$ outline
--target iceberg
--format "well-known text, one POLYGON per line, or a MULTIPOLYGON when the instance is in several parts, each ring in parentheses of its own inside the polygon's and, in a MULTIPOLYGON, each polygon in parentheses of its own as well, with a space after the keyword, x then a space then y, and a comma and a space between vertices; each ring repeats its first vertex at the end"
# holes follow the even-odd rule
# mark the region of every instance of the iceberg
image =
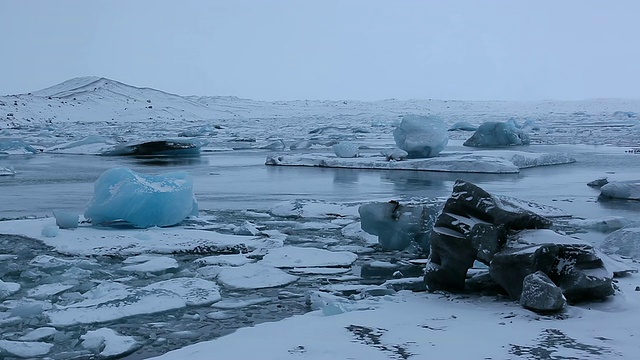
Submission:
POLYGON ((437 156, 448 145, 448 138, 447 129, 444 123, 439 117, 433 116, 405 115, 398 127, 394 130, 393 134, 396 145, 401 149, 407 151, 410 158, 425 158, 437 156))
POLYGON ((154 226, 170 226, 178 224, 190 215, 196 215, 198 210, 197 202, 193 193, 193 179, 185 172, 177 172, 160 175, 146 175, 138 173, 126 168, 114 168, 104 172, 94 184, 94 196, 83 215, 94 224, 112 224, 118 222, 124 222, 136 228, 146 228, 154 226))
POLYGON ((514 121, 511 121, 506 123, 496 122, 486 122, 480 125, 473 135, 463 143, 464 146, 475 147, 496 147, 518 145, 526 145, 530 143, 529 135, 524 130, 520 129, 514 121))
POLYGON ((601 196, 610 198, 627 199, 636 200, 640 200, 640 180, 632 180, 630 181, 622 181, 610 182, 606 184, 601 187, 601 196))
POLYGON ((359 148, 357 144, 350 142, 340 142, 332 147, 334 152, 337 157, 342 158, 353 158, 359 156, 359 148))
POLYGON ((16 155, 35 154, 40 152, 34 148, 30 145, 20 139, 4 138, 0 138, 0 154, 11 155, 16 155))
POLYGON ((67 212, 66 211, 54 210, 53 213, 56 220, 56 225, 61 229, 70 229, 78 227, 79 219, 79 215, 67 212))
POLYGON ((140 143, 119 145, 112 149, 102 153, 102 155, 109 156, 186 156, 199 156, 202 143, 198 141, 176 140, 159 140, 140 143))

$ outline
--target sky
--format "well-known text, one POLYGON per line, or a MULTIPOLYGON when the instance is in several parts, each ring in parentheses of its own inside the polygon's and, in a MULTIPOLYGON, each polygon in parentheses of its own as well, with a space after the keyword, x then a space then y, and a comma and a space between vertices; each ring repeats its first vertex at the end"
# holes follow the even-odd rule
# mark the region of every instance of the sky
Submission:
POLYGON ((640 13, 640 0, 607 1, 585 0, 548 1, 477 0, 435 1, 326 0, 320 1, 286 0, 135 0, 38 0, 0 0, 0 94, 26 93, 48 87, 77 76, 101 76, 136 86, 154 88, 182 95, 229 95, 260 100, 326 99, 372 100, 389 99, 526 100, 576 100, 594 98, 640 98, 640 28, 637 18, 640 13))

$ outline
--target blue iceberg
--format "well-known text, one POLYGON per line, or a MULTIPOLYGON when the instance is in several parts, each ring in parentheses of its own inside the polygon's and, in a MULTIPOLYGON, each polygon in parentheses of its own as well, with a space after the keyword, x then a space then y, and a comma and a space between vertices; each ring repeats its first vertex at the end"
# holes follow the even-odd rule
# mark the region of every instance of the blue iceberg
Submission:
POLYGON ((519 127, 517 123, 513 119, 505 123, 499 122, 486 122, 480 125, 473 135, 463 143, 464 146, 475 147, 496 147, 520 145, 527 145, 531 142, 529 136, 525 129, 519 127))
POLYGON ((170 226, 178 224, 190 215, 198 215, 198 206, 193 191, 193 179, 185 172, 176 172, 159 175, 149 175, 137 173, 127 168, 114 168, 104 172, 94 184, 94 196, 83 215, 94 224, 105 224, 124 223, 137 228, 146 228, 156 226, 170 226))
POLYGON ((393 134, 396 145, 401 149, 407 152, 410 158, 424 158, 437 156, 448 145, 448 138, 447 129, 444 123, 439 117, 434 116, 405 115, 402 120, 399 126, 394 130, 393 134))

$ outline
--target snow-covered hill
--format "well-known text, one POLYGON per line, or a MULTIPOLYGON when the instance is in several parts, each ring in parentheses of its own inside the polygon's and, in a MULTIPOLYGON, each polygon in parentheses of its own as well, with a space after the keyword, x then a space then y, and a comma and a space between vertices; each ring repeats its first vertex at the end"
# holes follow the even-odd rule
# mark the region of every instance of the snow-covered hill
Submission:
POLYGON ((515 102, 493 101, 401 100, 390 99, 372 102, 303 100, 268 102, 225 96, 181 96, 149 88, 136 87, 101 77, 79 77, 32 93, 0 97, 0 136, 30 138, 37 143, 44 141, 46 146, 90 135, 97 135, 126 140, 129 133, 147 134, 151 137, 170 137, 194 127, 216 124, 226 127, 228 136, 239 138, 261 134, 265 140, 276 139, 293 142, 303 140, 310 131, 320 127, 350 124, 361 132, 388 133, 388 127, 396 123, 400 116, 407 113, 440 115, 450 124, 461 120, 477 124, 490 120, 503 121, 513 117, 519 120, 533 119, 542 125, 542 141, 557 142, 614 143, 620 145, 633 145, 640 126, 640 100, 608 99, 565 102, 559 101, 515 102), (593 129, 598 129, 597 139, 593 137, 593 129), (46 132, 55 132, 55 136, 48 136, 46 132), (555 130, 544 133, 551 128, 555 130))

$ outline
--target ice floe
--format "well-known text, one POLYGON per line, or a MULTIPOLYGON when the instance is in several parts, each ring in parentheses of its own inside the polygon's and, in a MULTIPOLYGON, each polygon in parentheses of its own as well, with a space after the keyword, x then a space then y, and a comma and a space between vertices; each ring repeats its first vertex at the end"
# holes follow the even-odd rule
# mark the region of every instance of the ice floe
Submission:
POLYGON ((52 344, 41 342, 26 341, 22 341, 0 340, 0 355, 12 356, 20 358, 33 358, 42 356, 47 354, 53 346, 52 344))
POLYGON ((103 357, 112 357, 121 356, 133 352, 141 346, 132 336, 124 336, 109 328, 98 328, 100 329, 88 331, 83 335, 81 336, 82 342, 82 347, 91 351, 103 357))
POLYGON ((499 150, 483 150, 470 152, 443 152, 437 157, 417 159, 409 159, 401 161, 387 161, 385 157, 377 156, 363 156, 356 158, 344 158, 332 157, 321 154, 313 154, 299 155, 285 154, 269 155, 266 160, 265 165, 286 166, 300 166, 340 168, 395 170, 408 170, 446 172, 477 173, 518 173, 521 169, 539 166, 566 164, 575 162, 574 158, 568 154, 562 153, 539 153, 519 151, 499 150))
POLYGON ((259 263, 253 263, 235 267, 222 268, 218 275, 217 280, 226 286, 231 288, 242 289, 257 289, 283 286, 294 282, 298 280, 298 276, 291 275, 277 268, 259 263))

